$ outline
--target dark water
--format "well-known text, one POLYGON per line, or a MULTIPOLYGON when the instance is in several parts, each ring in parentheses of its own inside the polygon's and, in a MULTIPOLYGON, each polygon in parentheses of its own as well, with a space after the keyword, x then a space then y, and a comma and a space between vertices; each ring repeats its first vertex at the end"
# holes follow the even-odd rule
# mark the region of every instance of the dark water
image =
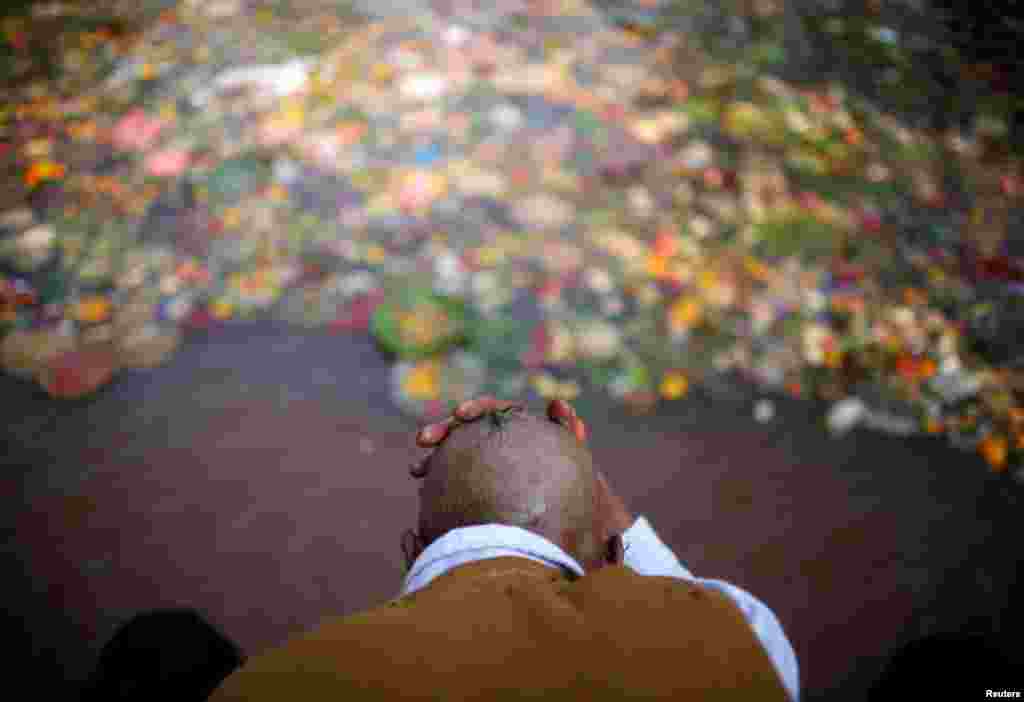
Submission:
MULTIPOLYGON (((3 530, 10 626, 50 683, 82 677, 115 625, 140 608, 184 605, 197 607, 250 651, 258 651, 331 615, 357 611, 393 596, 402 573, 397 535, 415 519, 416 490, 405 469, 421 453, 413 445, 414 422, 397 413, 388 397, 386 363, 366 339, 301 333, 268 323, 241 323, 210 335, 196 332, 169 366, 153 373, 128 373, 93 399, 55 407, 31 385, 6 377, 0 379, 3 416, 3 530)), ((927 632, 967 629, 993 634, 1007 629, 1020 557, 1017 493, 985 470, 978 459, 926 439, 904 441, 858 432, 836 441, 821 431, 819 408, 778 399, 776 421, 762 426, 751 417, 754 397, 729 387, 714 398, 698 393, 652 416, 636 417, 593 396, 577 403, 591 428, 594 457, 633 509, 647 516, 684 562, 698 574, 726 578, 751 590, 775 609, 799 654, 808 699, 857 699, 894 647, 927 632)))

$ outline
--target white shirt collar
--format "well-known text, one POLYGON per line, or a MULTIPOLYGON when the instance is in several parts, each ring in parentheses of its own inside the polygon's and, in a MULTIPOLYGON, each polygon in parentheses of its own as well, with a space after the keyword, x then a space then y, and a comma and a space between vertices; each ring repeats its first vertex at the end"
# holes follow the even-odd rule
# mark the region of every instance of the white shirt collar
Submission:
POLYGON ((556 569, 567 569, 581 578, 585 572, 576 560, 555 544, 539 535, 518 527, 500 524, 488 524, 459 528, 449 531, 429 545, 415 561, 404 579, 399 597, 419 590, 444 573, 454 568, 471 562, 500 557, 523 557, 556 569))

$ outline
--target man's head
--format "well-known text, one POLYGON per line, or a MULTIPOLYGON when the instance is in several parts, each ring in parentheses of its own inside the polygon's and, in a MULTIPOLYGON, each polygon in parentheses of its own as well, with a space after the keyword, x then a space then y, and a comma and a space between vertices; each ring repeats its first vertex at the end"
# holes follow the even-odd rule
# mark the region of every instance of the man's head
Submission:
POLYGON ((428 545, 453 528, 494 523, 521 527, 545 537, 574 557, 587 571, 621 559, 621 541, 611 539, 598 519, 595 488, 596 478, 590 453, 565 427, 514 408, 485 415, 478 420, 458 427, 430 456, 420 493, 420 514, 416 542, 407 549, 407 566, 428 545))

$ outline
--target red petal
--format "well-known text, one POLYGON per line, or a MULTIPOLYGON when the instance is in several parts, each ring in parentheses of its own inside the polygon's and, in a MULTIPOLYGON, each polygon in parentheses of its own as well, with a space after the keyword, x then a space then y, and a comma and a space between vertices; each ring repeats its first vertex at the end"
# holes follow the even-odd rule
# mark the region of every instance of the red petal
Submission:
POLYGON ((89 394, 107 383, 112 379, 116 369, 116 360, 112 351, 88 350, 86 351, 73 351, 62 354, 52 362, 42 378, 44 386, 51 395, 62 398, 77 398, 89 394))
POLYGON ((332 322, 328 326, 328 332, 336 334, 351 331, 353 330, 353 324, 349 318, 341 318, 332 322))
POLYGON ((537 291, 537 295, 542 298, 545 299, 557 297, 561 292, 561 283, 556 279, 549 279, 540 285, 537 291))
POLYGON ((196 328, 200 329, 208 327, 215 321, 209 310, 204 307, 196 307, 191 313, 187 319, 186 325, 192 328, 196 328))
POLYGON ((1013 175, 1003 175, 1000 180, 1002 189, 1005 195, 1013 197, 1014 196, 1024 193, 1024 179, 1013 175))
POLYGON ((1004 256, 999 256, 981 259, 978 264, 980 276, 989 279, 1019 283, 1024 281, 1024 268, 1015 264, 1008 258, 1004 256))
POLYGON ((610 104, 603 111, 605 120, 614 123, 619 123, 625 118, 625 109, 622 105, 616 104, 610 104))
POLYGON ((531 370, 539 368, 543 366, 544 362, 543 354, 540 354, 533 350, 529 350, 521 354, 520 359, 520 363, 523 367, 531 370))
POLYGON ((531 343, 533 351, 543 354, 546 352, 551 342, 551 337, 545 324, 541 323, 535 327, 531 334, 531 343))
POLYGON ((821 197, 816 193, 808 191, 803 191, 798 194, 797 199, 798 202, 803 209, 814 210, 820 208, 824 203, 821 197))
POLYGON ((877 233, 881 231, 882 224, 881 219, 878 213, 866 210, 859 213, 860 223, 863 228, 872 233, 877 233))

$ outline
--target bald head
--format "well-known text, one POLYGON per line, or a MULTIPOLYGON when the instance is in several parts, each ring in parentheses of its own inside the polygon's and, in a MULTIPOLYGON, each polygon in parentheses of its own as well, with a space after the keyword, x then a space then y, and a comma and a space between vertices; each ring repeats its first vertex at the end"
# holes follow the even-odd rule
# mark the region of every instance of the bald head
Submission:
POLYGON ((428 471, 421 488, 420 536, 427 545, 451 529, 480 524, 498 523, 516 526, 535 532, 557 544, 583 564, 601 558, 601 537, 595 530, 595 475, 590 452, 567 430, 554 422, 516 410, 486 415, 474 422, 458 427, 430 457, 428 471))

